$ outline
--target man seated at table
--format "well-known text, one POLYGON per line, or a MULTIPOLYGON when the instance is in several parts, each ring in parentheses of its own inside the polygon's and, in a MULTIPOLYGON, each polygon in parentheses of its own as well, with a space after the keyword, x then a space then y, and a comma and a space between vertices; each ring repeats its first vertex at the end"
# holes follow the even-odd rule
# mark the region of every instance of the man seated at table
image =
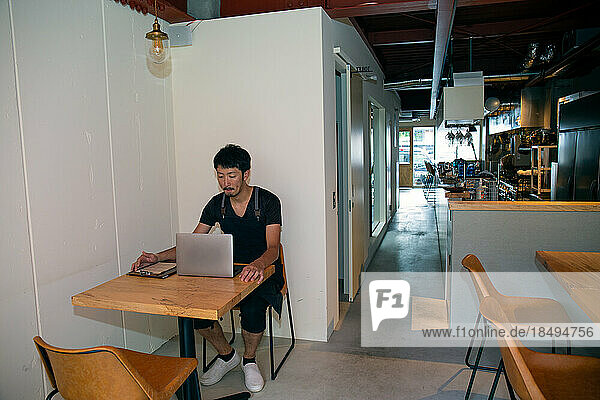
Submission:
MULTIPOLYGON (((278 197, 265 189, 248 185, 251 159, 249 153, 239 146, 230 144, 220 149, 213 161, 219 186, 223 191, 212 198, 204 208, 199 222, 193 233, 207 233, 218 222, 222 231, 233 235, 233 255, 235 263, 249 264, 240 271, 240 277, 243 282, 256 281, 260 282, 264 279, 263 271, 268 265, 276 264, 275 273, 239 303, 243 339, 245 346, 242 364, 246 387, 253 392, 259 392, 264 386, 264 380, 255 361, 255 353, 266 326, 266 310, 269 304, 280 314, 282 303, 283 274, 279 254, 281 223, 281 206, 278 197)), ((212 385, 220 381, 222 377, 240 363, 240 357, 225 338, 219 321, 195 319, 194 328, 213 345, 219 355, 212 367, 199 379, 202 385, 212 385)), ((157 253, 143 252, 132 265, 133 270, 144 263, 176 259, 176 247, 157 253)))

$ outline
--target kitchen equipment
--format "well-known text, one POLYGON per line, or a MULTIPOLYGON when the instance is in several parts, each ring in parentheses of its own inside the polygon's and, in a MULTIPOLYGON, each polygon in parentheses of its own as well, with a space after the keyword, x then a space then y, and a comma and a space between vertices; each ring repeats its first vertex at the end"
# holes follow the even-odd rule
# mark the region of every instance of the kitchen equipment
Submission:
POLYGON ((566 103, 559 103, 559 120, 558 171, 556 181, 556 200, 596 201, 600 199, 600 191, 598 183, 600 172, 600 115, 600 91, 566 103))

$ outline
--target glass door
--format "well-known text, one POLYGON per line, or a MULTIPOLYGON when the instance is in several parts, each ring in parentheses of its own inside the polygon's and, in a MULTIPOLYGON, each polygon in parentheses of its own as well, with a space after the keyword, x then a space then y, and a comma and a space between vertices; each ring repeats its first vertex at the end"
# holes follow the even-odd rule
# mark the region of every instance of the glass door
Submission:
POLYGON ((386 213, 386 167, 385 118, 385 110, 372 102, 369 102, 369 166, 370 204, 370 216, 371 234, 375 237, 378 231, 385 221, 386 213))
POLYGON ((413 186, 423 186, 427 171, 425 165, 425 160, 433 162, 434 158, 435 128, 433 127, 413 127, 413 186))

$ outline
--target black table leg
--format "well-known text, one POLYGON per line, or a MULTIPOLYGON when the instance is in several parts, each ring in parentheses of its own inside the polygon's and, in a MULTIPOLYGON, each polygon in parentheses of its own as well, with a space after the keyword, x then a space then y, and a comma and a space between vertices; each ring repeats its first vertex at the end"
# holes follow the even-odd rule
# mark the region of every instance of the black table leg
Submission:
MULTIPOLYGON (((196 358, 195 342, 193 324, 193 318, 179 317, 178 318, 180 352, 180 357, 196 358)), ((183 400, 201 400, 201 394, 199 386, 198 375, 197 370, 194 370, 186 380, 178 392, 178 394, 182 392, 183 400)))

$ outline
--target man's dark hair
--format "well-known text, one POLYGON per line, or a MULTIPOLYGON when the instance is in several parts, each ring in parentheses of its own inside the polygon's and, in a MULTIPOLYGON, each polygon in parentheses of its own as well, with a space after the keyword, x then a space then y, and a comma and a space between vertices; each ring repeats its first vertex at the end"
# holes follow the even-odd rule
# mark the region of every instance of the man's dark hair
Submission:
POLYGON ((249 153, 239 145, 232 144, 228 144, 217 152, 213 160, 215 170, 219 166, 223 168, 239 168, 243 174, 244 173, 251 168, 251 158, 249 153))

